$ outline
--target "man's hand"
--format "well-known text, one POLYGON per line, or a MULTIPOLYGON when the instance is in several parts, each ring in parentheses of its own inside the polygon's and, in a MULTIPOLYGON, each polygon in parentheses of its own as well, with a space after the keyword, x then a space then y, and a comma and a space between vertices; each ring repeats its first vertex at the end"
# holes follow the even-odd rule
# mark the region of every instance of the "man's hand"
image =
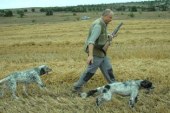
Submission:
POLYGON ((88 56, 87 61, 88 66, 89 65, 93 63, 93 56, 88 56))
POLYGON ((112 36, 112 34, 108 34, 108 40, 111 42, 113 38, 117 36, 117 34, 113 34, 112 36))

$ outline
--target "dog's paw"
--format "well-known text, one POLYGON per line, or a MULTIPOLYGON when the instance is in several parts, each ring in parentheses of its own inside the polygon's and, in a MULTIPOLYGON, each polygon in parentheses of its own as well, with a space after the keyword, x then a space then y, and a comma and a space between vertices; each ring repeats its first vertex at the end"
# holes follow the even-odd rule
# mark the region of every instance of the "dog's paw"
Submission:
POLYGON ((81 98, 85 99, 87 97, 87 93, 82 93, 80 94, 81 98))
POLYGON ((18 100, 21 99, 17 96, 13 96, 12 99, 14 100, 18 100))
POLYGON ((100 104, 99 105, 99 100, 100 99, 96 98, 96 105, 99 106, 100 104))
POLYGON ((99 97, 97 98, 96 99, 96 106, 100 107, 104 101, 104 99, 99 97))
POLYGON ((129 106, 130 108, 134 108, 134 102, 131 100, 129 100, 129 106))
POLYGON ((101 98, 96 98, 96 106, 100 106, 102 102, 101 98))

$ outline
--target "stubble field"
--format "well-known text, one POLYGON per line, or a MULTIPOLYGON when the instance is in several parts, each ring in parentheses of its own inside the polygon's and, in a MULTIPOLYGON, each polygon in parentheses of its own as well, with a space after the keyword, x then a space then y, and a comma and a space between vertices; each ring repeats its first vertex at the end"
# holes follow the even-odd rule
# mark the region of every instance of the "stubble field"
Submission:
MULTIPOLYGON (((42 91, 35 85, 30 85, 28 98, 22 93, 22 84, 17 89, 17 95, 21 98, 18 100, 12 100, 8 91, 5 96, 0 98, 0 113, 46 113, 111 113, 166 113, 170 112, 170 84, 169 86, 170 75, 170 19, 135 19, 131 20, 113 20, 108 27, 108 31, 110 32, 122 21, 124 24, 118 35, 113 41, 111 46, 108 51, 108 55, 111 61, 116 78, 117 81, 124 81, 134 79, 147 79, 153 82, 156 88, 150 94, 146 94, 144 90, 141 90, 139 94, 139 100, 135 107, 135 111, 131 110, 128 105, 128 101, 129 97, 123 97, 116 95, 112 96, 112 101, 105 103, 101 107, 96 107, 95 102, 95 98, 91 97, 85 100, 73 93, 71 91, 73 83, 77 80, 86 67, 86 60, 87 56, 83 51, 83 45, 87 35, 90 24, 94 20, 56 23, 18 24, 0 24, 0 80, 11 72, 23 70, 45 64, 51 67, 54 70, 48 75, 42 76, 42 78, 50 92, 48 93, 42 91)), ((106 82, 99 69, 92 79, 85 85, 84 90, 85 91, 104 85, 106 82)))

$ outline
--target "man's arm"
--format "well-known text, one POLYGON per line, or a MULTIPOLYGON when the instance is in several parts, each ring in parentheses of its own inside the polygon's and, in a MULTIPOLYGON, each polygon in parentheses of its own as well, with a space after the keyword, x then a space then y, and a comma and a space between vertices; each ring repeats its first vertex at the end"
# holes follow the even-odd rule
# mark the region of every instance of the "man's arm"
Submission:
POLYGON ((93 51, 95 42, 99 36, 101 31, 101 26, 96 24, 97 25, 94 25, 91 35, 88 41, 88 50, 89 54, 88 52, 87 64, 89 64, 93 63, 93 51))
POLYGON ((94 45, 93 44, 89 44, 88 47, 88 51, 89 51, 87 60, 87 64, 89 64, 89 66, 92 62, 93 64, 93 53, 94 45))

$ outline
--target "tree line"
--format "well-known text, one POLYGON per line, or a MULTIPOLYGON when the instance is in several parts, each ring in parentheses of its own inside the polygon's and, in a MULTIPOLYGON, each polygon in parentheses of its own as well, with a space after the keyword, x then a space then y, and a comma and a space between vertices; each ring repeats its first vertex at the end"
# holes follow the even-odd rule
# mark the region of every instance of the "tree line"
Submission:
MULTIPOLYGON (((102 11, 107 8, 109 8, 113 10, 114 11, 130 12, 145 11, 168 11, 170 8, 170 0, 155 0, 151 1, 146 1, 138 2, 120 3, 105 4, 89 5, 81 5, 75 6, 59 7, 55 7, 41 8, 40 7, 39 12, 46 12, 44 13, 48 16, 53 15, 53 12, 86 12, 98 12, 102 11)), ((13 16, 13 12, 10 10, 0 10, 0 16, 8 17, 13 16)), ((27 9, 23 9, 25 10, 18 10, 17 13, 21 17, 25 16, 24 15, 24 12, 27 12, 27 9)), ((33 12, 35 12, 35 9, 33 8, 30 10, 33 12)))
POLYGON ((81 12, 102 11, 107 8, 109 8, 113 10, 114 11, 128 11, 132 12, 141 11, 167 11, 170 7, 169 8, 170 2, 169 0, 156 0, 154 1, 148 1, 138 2, 122 3, 105 4, 89 5, 70 6, 66 7, 56 7, 46 8, 42 8, 41 7, 40 12, 45 12, 49 10, 53 11, 54 12, 81 12))

